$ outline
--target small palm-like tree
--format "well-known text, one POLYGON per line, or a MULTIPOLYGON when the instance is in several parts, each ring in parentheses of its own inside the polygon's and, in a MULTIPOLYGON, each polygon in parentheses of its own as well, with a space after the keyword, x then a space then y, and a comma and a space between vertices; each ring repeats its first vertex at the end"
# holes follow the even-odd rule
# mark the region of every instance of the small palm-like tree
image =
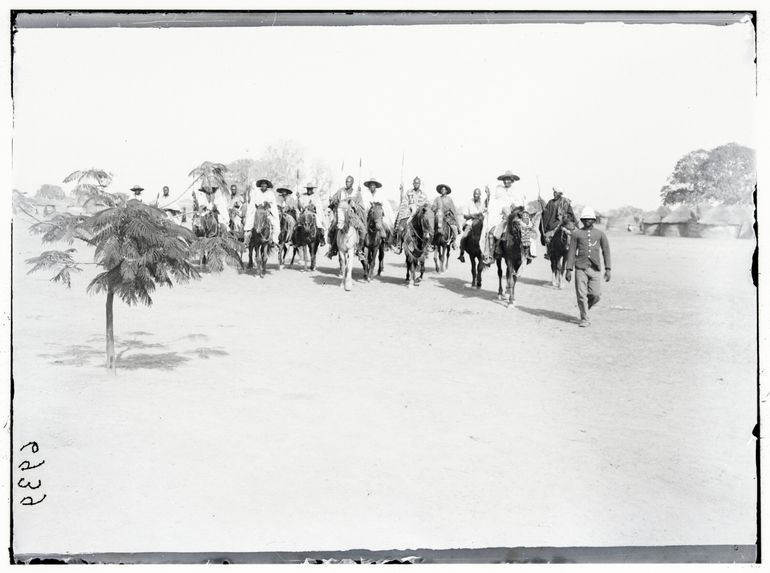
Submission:
POLYGON ((224 164, 205 161, 190 172, 188 176, 194 178, 190 186, 197 185, 210 188, 216 187, 224 191, 228 188, 226 178, 227 168, 224 164))
POLYGON ((96 168, 89 168, 91 169, 79 170, 74 172, 65 177, 64 183, 71 183, 75 181, 76 185, 72 192, 80 204, 84 206, 88 204, 99 206, 112 206, 108 203, 121 200, 121 195, 110 195, 106 193, 106 189, 112 181, 113 175, 105 170, 96 168))
MULTIPOLYGON (((95 247, 94 263, 104 269, 90 283, 87 290, 90 294, 101 293, 106 294, 106 367, 116 370, 116 363, 113 320, 113 305, 115 295, 130 306, 140 303, 150 306, 153 302, 151 296, 158 286, 172 286, 174 282, 185 282, 200 276, 190 262, 190 249, 195 237, 189 230, 172 222, 161 210, 132 199, 124 202, 111 199, 115 205, 90 216, 66 217, 60 221, 47 221, 31 227, 32 231, 42 234, 43 242, 79 239, 95 247)), ((26 261, 33 266, 30 273, 46 268, 57 271, 52 280, 70 286, 70 273, 81 271, 80 265, 73 258, 75 248, 64 251, 46 251, 26 261)))

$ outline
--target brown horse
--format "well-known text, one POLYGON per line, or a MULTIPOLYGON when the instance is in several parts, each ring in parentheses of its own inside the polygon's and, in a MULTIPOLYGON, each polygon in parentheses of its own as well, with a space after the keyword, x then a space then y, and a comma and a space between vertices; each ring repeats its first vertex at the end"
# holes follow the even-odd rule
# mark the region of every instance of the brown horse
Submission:
POLYGON ((293 242, 294 248, 290 265, 293 265, 295 257, 299 251, 302 255, 303 267, 303 271, 308 271, 308 257, 310 260, 310 270, 313 271, 316 267, 316 256, 322 237, 322 230, 317 227, 317 223, 315 206, 311 204, 301 211, 294 233, 293 242))
POLYGON ((471 286, 480 289, 482 285, 482 271, 484 268, 482 261, 483 257, 481 249, 481 236, 483 225, 483 215, 479 215, 471 220, 471 227, 469 233, 465 239, 463 239, 464 243, 462 247, 468 256, 471 267, 472 279, 471 286))
POLYGON ((427 253, 432 247, 432 236, 435 223, 433 210, 425 204, 418 209, 416 213, 407 220, 404 236, 404 250, 406 257, 406 264, 407 272, 406 277, 407 287, 416 287, 423 278, 425 267, 425 260, 427 253), (419 268, 419 278, 416 276, 419 268))
POLYGON ((260 277, 264 277, 267 261, 272 249, 270 243, 271 239, 272 227, 268 211, 270 206, 266 204, 257 207, 248 245, 248 268, 254 268, 254 261, 253 254, 255 250, 257 254, 257 269, 260 277))
POLYGON ((575 228, 575 222, 571 217, 567 216, 563 222, 559 225, 552 236, 548 247, 550 263, 552 274, 552 287, 563 289, 563 279, 565 272, 566 260, 569 249, 571 235, 575 228))
POLYGON ((442 273, 448 269, 452 242, 454 238, 453 235, 453 230, 447 218, 447 213, 440 204, 435 213, 435 231, 433 240, 434 254, 434 261, 437 273, 442 273))
POLYGON ((529 239, 522 229, 524 224, 523 219, 529 216, 523 207, 516 207, 508 216, 504 232, 495 253, 499 281, 498 300, 507 300, 508 309, 515 304, 515 288, 520 268, 529 248, 529 239), (505 297, 502 285, 502 268, 501 263, 504 258, 506 265, 506 282, 505 297))
POLYGON ((292 239, 296 226, 296 212, 292 209, 285 209, 279 206, 279 219, 280 229, 278 239, 278 257, 279 269, 283 269, 285 260, 288 250, 288 244, 292 239))
POLYGON ((384 269, 384 263, 385 245, 389 237, 384 224, 384 211, 382 205, 378 203, 373 203, 367 214, 367 232, 364 245, 365 252, 365 256, 362 261, 364 268, 364 277, 368 283, 372 278, 374 271, 375 263, 378 262, 377 276, 381 276, 384 269))

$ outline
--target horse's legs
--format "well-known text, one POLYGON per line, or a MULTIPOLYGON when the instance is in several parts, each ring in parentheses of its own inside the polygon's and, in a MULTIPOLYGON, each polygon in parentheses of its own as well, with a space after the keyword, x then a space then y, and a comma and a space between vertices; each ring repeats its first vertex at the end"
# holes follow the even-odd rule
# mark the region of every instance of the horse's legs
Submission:
POLYGON ((451 248, 450 244, 447 244, 444 251, 442 255, 442 265, 443 271, 447 271, 448 270, 450 258, 451 248))
POLYGON ((316 267, 316 256, 319 244, 319 240, 314 240, 310 247, 310 254, 311 260, 310 271, 314 271, 316 267))
POLYGON ((472 282, 471 287, 475 287, 477 283, 477 273, 475 261, 475 257, 473 255, 469 255, 469 260, 471 268, 472 280, 472 282))
POLYGON ((343 283, 344 290, 349 291, 351 290, 352 282, 352 276, 353 260, 350 252, 346 252, 345 257, 345 270, 344 274, 343 283))
POLYGON ((441 268, 439 260, 439 257, 441 249, 441 245, 439 245, 434 251, 433 255, 436 272, 440 274, 441 272, 441 268))
POLYGON ((497 271, 499 283, 498 294, 498 299, 503 300, 502 277, 503 271, 502 273, 501 259, 496 259, 497 271))
POLYGON ((506 288, 507 306, 510 307, 513 305, 513 284, 514 278, 513 263, 506 262, 506 288))
POLYGON ((556 288, 559 287, 559 262, 558 258, 551 252, 550 263, 552 274, 552 286, 556 288))
POLYGON ((378 259, 379 259, 377 276, 380 277, 384 269, 385 244, 382 240, 379 247, 379 255, 378 259))
POLYGON ((482 274, 484 267, 481 263, 481 259, 480 255, 476 257, 474 254, 472 261, 473 265, 475 260, 476 274, 476 289, 480 289, 482 285, 482 274))
POLYGON ((410 280, 410 276, 411 264, 408 257, 409 256, 405 257, 406 263, 406 278, 405 280, 408 284, 410 280))

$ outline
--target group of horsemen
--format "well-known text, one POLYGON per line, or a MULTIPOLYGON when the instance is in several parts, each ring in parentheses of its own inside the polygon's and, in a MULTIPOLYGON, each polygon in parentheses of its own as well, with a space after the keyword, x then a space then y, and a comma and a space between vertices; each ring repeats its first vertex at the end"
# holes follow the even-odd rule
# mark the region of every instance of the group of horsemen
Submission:
MULTIPOLYGON (((354 178, 348 175, 344 187, 337 190, 324 206, 314 184, 307 184, 302 192, 293 198, 293 191, 287 188, 274 188, 269 179, 258 179, 244 193, 231 184, 229 195, 213 186, 204 186, 193 194, 193 222, 205 216, 213 217, 218 224, 243 237, 245 244, 249 244, 257 209, 266 209, 271 225, 271 242, 278 245, 281 231, 281 217, 284 221, 284 242, 290 246, 301 211, 310 210, 315 214, 317 228, 321 230, 321 245, 328 236, 329 249, 326 255, 331 258, 336 255, 337 209, 347 207, 351 223, 358 235, 357 255, 362 256, 367 232, 367 214, 373 205, 378 204, 382 207, 381 239, 397 254, 401 254, 407 223, 420 209, 429 208, 436 212, 441 211, 450 230, 449 241, 454 249, 459 238, 460 254, 458 258, 463 261, 469 234, 474 224, 480 223, 482 261, 489 264, 494 256, 496 247, 504 233, 508 216, 514 207, 524 207, 523 232, 528 239, 534 236, 534 224, 526 211, 526 195, 512 184, 520 178, 508 170, 497 178, 500 182, 493 194, 487 186, 483 198, 480 188, 474 189, 471 203, 462 211, 462 232, 459 223, 458 212, 450 195, 452 191, 448 185, 440 184, 435 188, 439 195, 431 203, 421 186, 420 177, 414 177, 411 190, 400 186, 400 200, 397 212, 393 213, 390 204, 377 193, 383 184, 373 178, 364 182, 364 189, 354 187, 354 178)), ((561 224, 569 220, 576 221, 570 202, 558 187, 553 187, 553 199, 545 203, 539 198, 542 208, 540 228, 547 259, 550 239, 561 224)), ((153 203, 162 209, 169 196, 168 187, 164 187, 153 203)), ((536 241, 527 240, 527 264, 536 256, 536 241)))

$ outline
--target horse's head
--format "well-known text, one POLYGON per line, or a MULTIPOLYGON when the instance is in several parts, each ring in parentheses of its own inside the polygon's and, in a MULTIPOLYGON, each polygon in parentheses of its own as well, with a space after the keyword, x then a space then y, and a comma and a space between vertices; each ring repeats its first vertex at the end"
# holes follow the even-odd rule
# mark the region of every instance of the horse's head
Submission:
POLYGON ((308 207, 303 210, 302 211, 299 216, 298 227, 302 229, 311 236, 315 235, 316 229, 316 217, 315 208, 311 205, 312 209, 308 207))
POLYGON ((348 213, 350 208, 349 203, 341 201, 338 205, 336 211, 337 226, 338 230, 346 230, 350 223, 348 213))
POLYGON ((419 217, 422 237, 425 242, 429 244, 431 242, 435 227, 435 218, 433 210, 426 205, 425 204, 417 214, 419 217))
POLYGON ((272 231, 272 226, 269 215, 269 203, 265 203, 256 205, 256 210, 253 229, 259 235, 264 238, 269 238, 272 231))
POLYGON ((435 212, 435 232, 438 237, 445 235, 447 230, 445 226, 445 220, 446 222, 445 214, 443 206, 439 204, 437 209, 435 212))
POLYGON ((382 232, 384 229, 383 221, 384 217, 384 209, 380 203, 373 203, 367 215, 367 228, 371 233, 382 232))

